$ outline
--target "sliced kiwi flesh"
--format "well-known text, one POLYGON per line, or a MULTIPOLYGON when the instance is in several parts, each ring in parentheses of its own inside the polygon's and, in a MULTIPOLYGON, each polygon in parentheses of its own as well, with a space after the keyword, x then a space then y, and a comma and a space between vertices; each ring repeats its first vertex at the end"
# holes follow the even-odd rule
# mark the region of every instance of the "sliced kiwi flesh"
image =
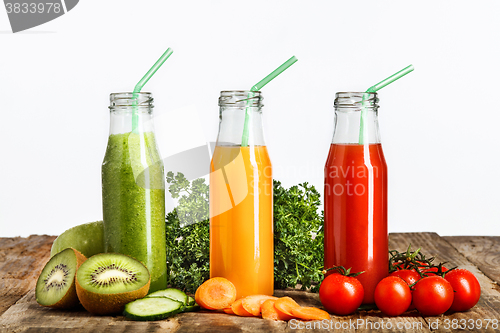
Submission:
POLYGON ((78 300, 75 288, 75 274, 79 265, 87 259, 82 254, 72 248, 68 248, 60 252, 51 258, 42 271, 37 281, 35 292, 37 301, 40 305, 57 308, 70 308, 78 304, 78 300))
POLYGON ((99 314, 108 314, 117 313, 123 311, 125 304, 139 298, 145 297, 149 289, 150 281, 150 275, 148 270, 142 263, 131 257, 122 254, 112 253, 104 253, 91 256, 78 270, 76 277, 76 290, 81 303, 89 312, 99 314))

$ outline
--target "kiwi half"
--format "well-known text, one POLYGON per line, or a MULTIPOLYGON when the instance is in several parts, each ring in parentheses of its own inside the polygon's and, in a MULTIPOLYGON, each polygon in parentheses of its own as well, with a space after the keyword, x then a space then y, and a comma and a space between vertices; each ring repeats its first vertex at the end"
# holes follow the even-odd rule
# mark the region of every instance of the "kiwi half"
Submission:
POLYGON ((38 279, 35 292, 36 296, 36 300, 40 305, 55 308, 70 308, 78 305, 79 301, 76 293, 75 284, 75 274, 78 268, 87 258, 79 252, 71 247, 60 252, 51 258, 42 271, 38 279))
POLYGON ((131 257, 122 254, 112 253, 104 253, 91 256, 78 270, 76 276, 76 290, 79 300, 86 310, 92 313, 101 315, 119 313, 123 311, 125 304, 147 295, 150 284, 150 275, 148 270, 142 263, 131 257))

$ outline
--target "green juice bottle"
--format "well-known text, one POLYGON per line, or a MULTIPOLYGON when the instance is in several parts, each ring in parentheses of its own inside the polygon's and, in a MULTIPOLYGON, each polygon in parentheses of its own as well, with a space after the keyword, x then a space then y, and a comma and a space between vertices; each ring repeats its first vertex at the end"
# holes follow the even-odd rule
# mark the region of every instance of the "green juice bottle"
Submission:
POLYGON ((110 95, 111 104, 110 109, 110 134, 102 168, 102 191, 105 251, 125 254, 137 259, 147 266, 151 275, 150 293, 167 287, 166 262, 165 217, 165 183, 163 163, 155 139, 152 115, 153 101, 151 93, 139 93, 135 103, 131 93, 115 93, 110 95), (132 129, 133 117, 137 127, 132 129))

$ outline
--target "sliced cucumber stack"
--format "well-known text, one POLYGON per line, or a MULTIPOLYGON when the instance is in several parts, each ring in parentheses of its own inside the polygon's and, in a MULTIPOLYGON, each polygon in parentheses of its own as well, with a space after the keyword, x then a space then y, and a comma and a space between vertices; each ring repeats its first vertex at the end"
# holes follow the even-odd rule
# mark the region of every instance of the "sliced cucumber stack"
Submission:
POLYGON ((185 293, 180 290, 173 288, 168 288, 163 290, 159 290, 150 294, 146 296, 147 298, 162 297, 167 297, 174 300, 178 301, 186 305, 188 304, 188 297, 185 293))
POLYGON ((167 288, 169 289, 160 290, 147 295, 145 298, 134 301, 127 304, 123 313, 127 317, 135 320, 150 321, 164 319, 181 312, 191 312, 200 310, 200 306, 196 303, 194 298, 175 288, 167 288))
POLYGON ((185 308, 184 303, 165 297, 148 297, 136 300, 127 304, 125 307, 123 314, 127 317, 136 320, 146 321, 161 320, 167 318, 180 312, 185 308))

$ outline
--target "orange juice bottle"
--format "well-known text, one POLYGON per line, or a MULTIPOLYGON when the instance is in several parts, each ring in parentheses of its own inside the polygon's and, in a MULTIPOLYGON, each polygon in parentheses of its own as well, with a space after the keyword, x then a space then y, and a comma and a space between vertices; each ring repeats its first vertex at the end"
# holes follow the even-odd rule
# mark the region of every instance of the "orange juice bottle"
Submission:
POLYGON ((220 110, 220 122, 218 139, 211 162, 210 185, 210 277, 225 277, 235 285, 238 298, 256 294, 272 295, 274 291, 274 280, 273 265, 274 257, 273 234, 273 196, 272 167, 264 141, 262 125, 262 98, 260 92, 236 91, 223 91, 219 100, 220 110), (246 111, 250 114, 248 145, 243 148, 241 144, 246 111))

